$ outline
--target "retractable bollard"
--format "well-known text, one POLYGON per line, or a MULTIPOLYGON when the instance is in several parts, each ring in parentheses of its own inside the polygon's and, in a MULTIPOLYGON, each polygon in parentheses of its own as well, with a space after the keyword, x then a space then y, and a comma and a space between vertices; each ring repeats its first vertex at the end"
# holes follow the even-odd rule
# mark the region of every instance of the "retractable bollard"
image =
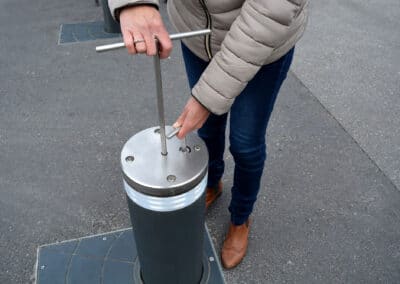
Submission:
MULTIPOLYGON (((179 140, 175 135, 179 130, 165 126, 160 62, 160 58, 157 54, 154 58, 154 65, 156 78, 158 111, 160 126, 146 129, 136 134, 129 139, 124 146, 121 153, 121 164, 124 177, 123 181, 128 203, 139 260, 139 264, 135 266, 134 276, 137 283, 154 284, 181 284, 207 283, 207 278, 205 270, 203 250, 205 208, 205 192, 207 176, 208 153, 204 142, 194 134, 187 135, 184 141, 179 140)), ((171 39, 175 39, 208 34, 210 30, 199 31, 170 35, 171 39)), ((123 42, 95 48, 99 52, 124 47, 123 42)))
POLYGON ((105 32, 110 33, 119 33, 121 32, 119 23, 114 20, 111 14, 108 3, 108 0, 101 0, 101 4, 103 12, 104 24, 104 28, 105 32))

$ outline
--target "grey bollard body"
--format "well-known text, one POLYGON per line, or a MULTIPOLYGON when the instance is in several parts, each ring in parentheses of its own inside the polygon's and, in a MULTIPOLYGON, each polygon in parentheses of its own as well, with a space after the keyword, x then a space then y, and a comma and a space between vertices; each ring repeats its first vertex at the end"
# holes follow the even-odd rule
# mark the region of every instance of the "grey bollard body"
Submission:
MULTIPOLYGON (((205 206, 205 192, 207 176, 208 153, 204 143, 196 134, 189 134, 186 139, 186 144, 175 137, 167 141, 168 155, 162 155, 160 148, 160 134, 156 126, 142 131, 130 138, 125 144, 121 153, 121 163, 124 176, 124 185, 127 197, 140 266, 142 281, 146 284, 180 284, 192 284, 203 283, 203 249, 205 206)), ((167 127, 167 131, 171 131, 173 127, 167 127)))

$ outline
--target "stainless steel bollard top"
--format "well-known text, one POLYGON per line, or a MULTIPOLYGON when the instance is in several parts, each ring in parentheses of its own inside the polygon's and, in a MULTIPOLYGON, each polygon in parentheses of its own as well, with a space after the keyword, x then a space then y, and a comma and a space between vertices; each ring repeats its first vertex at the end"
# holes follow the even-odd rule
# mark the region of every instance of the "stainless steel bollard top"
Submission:
MULTIPOLYGON (((171 197, 180 195, 196 188, 205 177, 207 173, 208 153, 205 144, 197 135, 191 134, 187 135, 185 144, 175 136, 167 140, 167 144, 168 154, 163 156, 160 152, 160 137, 159 127, 154 127, 143 130, 129 139, 124 146, 121 153, 121 162, 125 183, 135 191, 131 190, 125 186, 125 189, 129 197, 136 203, 148 209, 159 211, 177 210, 186 206, 197 199, 202 192, 193 195, 188 195, 182 199, 168 202, 168 199, 164 199, 157 203, 155 198, 149 200, 145 197, 171 197), (160 205, 164 202, 164 206, 160 205)), ((174 129, 171 127, 167 127, 167 132, 174 129)))

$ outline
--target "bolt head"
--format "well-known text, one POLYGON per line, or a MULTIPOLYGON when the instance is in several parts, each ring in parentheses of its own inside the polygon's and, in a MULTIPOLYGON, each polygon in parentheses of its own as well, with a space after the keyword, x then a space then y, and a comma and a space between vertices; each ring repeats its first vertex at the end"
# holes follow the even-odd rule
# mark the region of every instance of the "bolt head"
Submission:
POLYGON ((168 175, 167 177, 167 181, 170 182, 175 182, 176 180, 176 176, 174 175, 168 175))
POLYGON ((126 162, 133 162, 134 161, 134 157, 132 156, 128 156, 125 158, 126 162))

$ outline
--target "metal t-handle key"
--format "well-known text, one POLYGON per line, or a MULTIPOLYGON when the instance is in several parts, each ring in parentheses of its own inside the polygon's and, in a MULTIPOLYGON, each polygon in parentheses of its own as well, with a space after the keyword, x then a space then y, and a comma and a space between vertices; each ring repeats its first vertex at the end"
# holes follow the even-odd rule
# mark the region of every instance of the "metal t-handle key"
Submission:
MULTIPOLYGON (((165 122, 164 107, 163 96, 162 81, 161 72, 160 59, 158 50, 159 46, 157 41, 157 52, 155 56, 153 57, 156 83, 157 97, 157 103, 159 120, 161 143, 161 155, 168 155, 166 141, 165 122)), ((170 40, 180 40, 180 39, 209 34, 211 31, 209 28, 204 30, 193 31, 191 32, 179 33, 170 35, 170 40)), ((117 49, 124 48, 125 45, 122 41, 121 43, 117 43, 100 46, 96 47, 96 51, 99 52, 109 51, 117 49)), ((157 38, 154 39, 158 41, 157 38)), ((169 136, 174 136, 170 134, 169 136)), ((177 133, 176 131, 174 135, 177 133)))

